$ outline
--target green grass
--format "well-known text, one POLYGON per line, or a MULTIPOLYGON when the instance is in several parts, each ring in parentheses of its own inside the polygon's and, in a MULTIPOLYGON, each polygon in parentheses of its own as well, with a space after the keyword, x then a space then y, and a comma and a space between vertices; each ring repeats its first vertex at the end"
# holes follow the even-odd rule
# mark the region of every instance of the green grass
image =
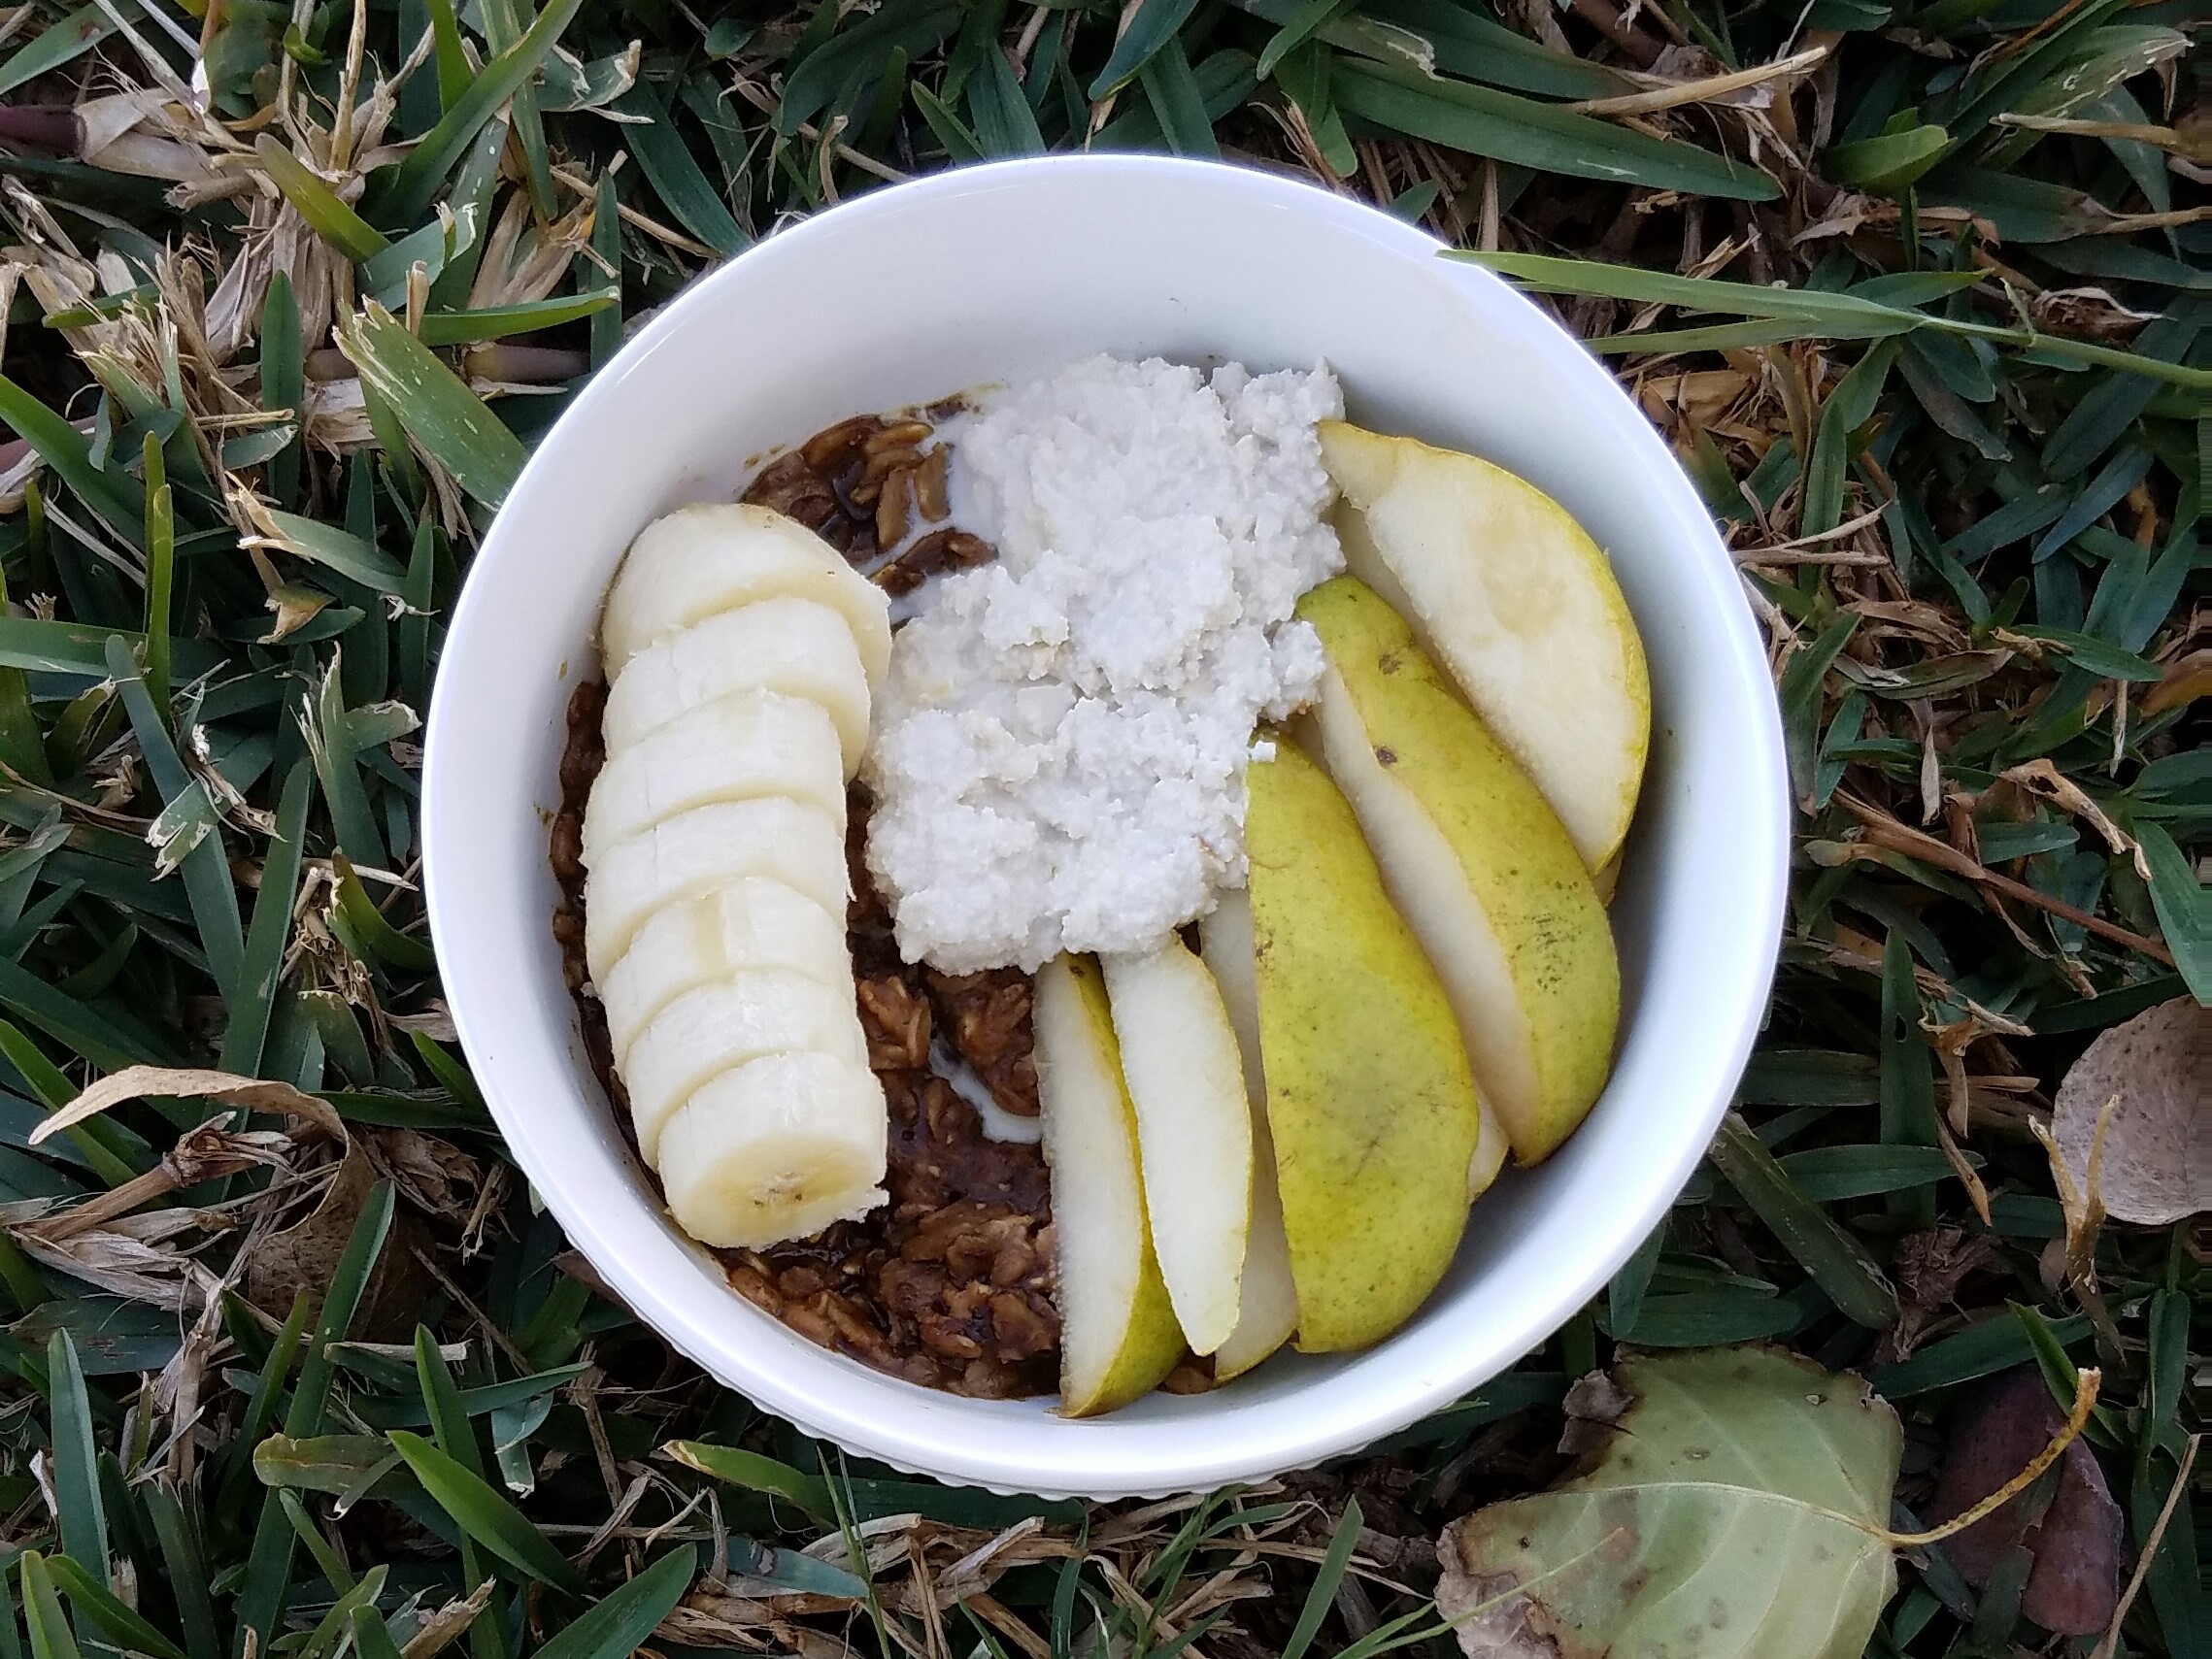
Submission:
MULTIPOLYGON (((2185 6, 2102 0, 1659 0, 1490 9, 1487 0, 1101 0, 1048 8, 950 0, 709 13, 652 0, 290 5, 223 0, 216 18, 35 0, 0 25, 7 324, 0 397, 0 1657, 257 1655, 611 1659, 633 1649, 1066 1658, 1098 1639, 1156 1659, 1362 1659, 1403 1644, 1447 1651, 1425 1608, 1434 1535, 1467 1508, 1554 1478, 1564 1387, 1623 1341, 1670 1346, 1764 1338, 1869 1374, 1908 1418, 1905 1508, 1921 1503, 1958 1387, 2017 1364, 2105 1368, 2093 1441, 2139 1547, 2201 1417, 2201 1251, 2181 1229, 2105 1228, 2092 1284, 2062 1277, 2062 1218, 2031 1123, 2095 1033, 2162 1000, 2212 991, 2212 926, 2196 873, 2212 813, 2200 717, 2206 278, 2185 6), (590 1288, 509 1165, 447 1029, 416 889, 417 723, 468 554, 534 440, 634 317, 789 217, 949 162, 1086 146, 1205 153, 1310 174, 1427 226, 1541 296, 1619 372, 1724 522, 1772 646, 1799 809, 1796 878, 1769 1030, 1709 1167, 1605 1293, 1509 1375, 1361 1458, 1173 1507, 1026 1504, 915 1481, 821 1447, 707 1381, 590 1288), (204 1099, 140 1100, 33 1145, 30 1131, 86 1082, 131 1064, 219 1066, 319 1094, 352 1142, 204 1099), (180 86, 201 39, 215 123, 155 108, 121 150, 57 111, 123 87, 180 86), (1795 68, 1726 94, 1697 83, 1796 55, 1795 68), (948 1571, 1005 1528, 1016 1536, 977 1577, 948 1571), (484 402, 471 381, 547 388, 484 402), (2082 800, 2145 853, 2117 851, 2082 800)), ((1905 1567, 1877 1649, 1925 1656, 2043 1650, 2011 1583, 1971 1591, 1934 1551, 1905 1567)), ((2193 1503, 2179 1505, 2119 1648, 2180 1659, 2208 1642, 2193 1503)))

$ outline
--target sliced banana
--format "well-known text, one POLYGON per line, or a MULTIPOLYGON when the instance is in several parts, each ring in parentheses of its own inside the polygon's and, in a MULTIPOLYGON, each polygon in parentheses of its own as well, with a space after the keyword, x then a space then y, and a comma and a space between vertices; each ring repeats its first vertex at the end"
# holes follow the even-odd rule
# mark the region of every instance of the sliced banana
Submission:
POLYGON ((653 913, 598 986, 619 1069, 641 1030, 673 1000, 703 985, 729 980, 744 973, 773 969, 807 975, 852 999, 855 982, 844 919, 792 888, 771 879, 750 877, 653 913))
POLYGON ((673 1000, 634 1040, 621 1066, 641 1153, 650 1164, 657 1163, 659 1141, 668 1118, 713 1078, 753 1061, 780 1053, 816 1051, 836 1054, 865 1068, 866 1045, 852 992, 833 989, 809 977, 782 970, 758 970, 698 987, 673 1000))
POLYGON ((603 716, 604 739, 610 753, 620 753, 700 706, 748 690, 771 691, 820 704, 837 727, 845 778, 855 775, 867 742, 871 687, 849 623, 839 611, 812 599, 779 596, 715 614, 640 651, 627 663, 610 689, 603 716))
POLYGON ((715 1247, 756 1247, 811 1235, 837 1220, 857 1218, 886 1202, 887 1108, 881 1084, 867 1069, 839 1054, 809 1052, 771 1056, 724 1073, 696 1091, 663 1126, 658 1145, 665 1197, 675 1220, 690 1237, 715 1247))
POLYGON ((766 797, 706 806, 677 815, 604 849, 590 865, 587 892, 587 964, 594 981, 607 977, 648 920, 659 910, 748 877, 765 877, 783 882, 837 916, 844 913, 849 895, 843 817, 787 798, 766 797))
POLYGON ((657 642, 718 614, 775 597, 802 597, 827 605, 846 618, 871 683, 881 680, 889 657, 888 598, 882 589, 855 573, 834 548, 794 520, 762 507, 743 504, 703 504, 684 507, 650 525, 633 543, 609 593, 600 627, 602 654, 609 676, 619 680, 631 659, 657 642))
POLYGON ((682 813, 721 802, 773 796, 790 798, 841 820, 846 803, 838 732, 826 712, 816 703, 765 691, 751 691, 703 705, 626 749, 613 747, 591 792, 583 828, 582 855, 588 868, 606 848, 682 813))

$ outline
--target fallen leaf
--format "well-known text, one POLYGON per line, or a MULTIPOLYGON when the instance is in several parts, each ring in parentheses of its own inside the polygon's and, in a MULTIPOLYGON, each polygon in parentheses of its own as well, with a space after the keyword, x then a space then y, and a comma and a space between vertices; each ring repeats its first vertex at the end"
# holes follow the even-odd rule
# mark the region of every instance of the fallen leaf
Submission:
MULTIPOLYGON (((250 1303, 275 1317, 285 1316, 298 1293, 305 1292, 312 1306, 318 1306, 379 1176, 360 1145, 348 1139, 345 1153, 319 1202, 304 1219, 252 1244, 243 1288, 250 1303)), ((352 1329, 355 1335, 373 1341, 412 1330, 432 1285, 416 1252, 428 1249, 433 1242, 427 1227, 413 1211, 396 1210, 389 1235, 369 1280, 352 1329)))
POLYGON ((1690 1652, 1706 1659, 1859 1659, 1894 1586, 1894 1557, 1884 1533, 1902 1443, 1896 1415, 1861 1381, 1775 1349, 1740 1347, 1622 1357, 1613 1379, 1632 1400, 1585 1470, 1552 1491, 1487 1507, 1448 1529, 1440 1542, 1439 1611, 1459 1619, 1487 1602, 1509 1598, 1458 1625, 1459 1643, 1471 1659, 1650 1659, 1690 1652))
MULTIPOLYGON (((2056 1635, 2087 1635, 2103 1631, 2117 1603, 2124 1547, 2122 1514, 2088 1443, 2076 1440, 2061 1453, 2060 1481, 2041 1518, 2024 1530, 2019 1542, 2035 1559, 2022 1596, 2021 1612, 2056 1635)), ((1951 1435, 1929 1510, 1934 1526, 1963 1512, 2007 1481, 2057 1432, 2065 1419, 2038 1369, 2028 1364, 2000 1375, 1966 1393, 1953 1409, 1951 1435)), ((1969 1584, 1982 1586, 2014 1543, 2013 1533, 2031 1495, 2024 1494, 1942 1543, 1951 1561, 1969 1584)))
POLYGON ((2105 1105, 2116 1101, 2104 1131, 2095 1190, 2105 1211, 2118 1219, 2148 1225, 2170 1224, 2212 1207, 2212 1094, 2204 1088, 2208 1050, 2212 1050, 2212 1012, 2186 996, 2159 1006, 2099 1035, 2067 1073, 2057 1093, 2052 1133, 2078 1189, 2087 1195, 2090 1153, 2105 1105))

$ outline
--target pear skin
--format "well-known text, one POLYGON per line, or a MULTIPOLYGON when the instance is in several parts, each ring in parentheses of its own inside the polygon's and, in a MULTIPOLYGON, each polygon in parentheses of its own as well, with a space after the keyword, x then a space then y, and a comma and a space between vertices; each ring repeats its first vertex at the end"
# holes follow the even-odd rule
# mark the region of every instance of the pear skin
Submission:
POLYGON ((1291 745, 1278 744, 1273 758, 1249 766, 1247 838, 1259 1034, 1279 1187, 1298 1310, 1297 1346, 1306 1352, 1365 1348, 1394 1331, 1416 1311, 1451 1265, 1469 1210, 1467 1172, 1478 1142, 1479 1112, 1473 1078, 1451 1005, 1417 939, 1394 909, 1350 806, 1318 766, 1291 745))
POLYGON ((1044 1153, 1051 1170, 1058 1249, 1056 1297, 1062 1320, 1060 1413, 1070 1416, 1094 1415, 1129 1403, 1155 1388, 1180 1361, 1186 1344, 1155 1255, 1140 1175, 1135 1112, 1125 1086, 1103 977, 1094 958, 1062 956, 1047 964, 1035 978, 1033 1019, 1044 1153))
POLYGON ((1317 629, 1329 661, 1313 721, 1326 768, 1353 807, 1392 899, 1422 943, 1450 996, 1481 1088, 1523 1165, 1541 1161, 1581 1122, 1607 1082, 1620 1006, 1619 965, 1606 912, 1568 832, 1536 786, 1416 643, 1411 626, 1366 584, 1347 576, 1324 584, 1301 599, 1297 614, 1317 629))
POLYGON ((1526 481, 1478 457, 1324 420, 1319 427, 1324 465, 1344 496, 1334 517, 1351 574, 1369 583, 1414 625, 1418 638, 1537 784, 1570 833, 1588 869, 1598 870, 1619 850, 1633 814, 1649 746, 1651 708, 1648 669, 1638 633, 1606 555, 1564 509, 1526 481))

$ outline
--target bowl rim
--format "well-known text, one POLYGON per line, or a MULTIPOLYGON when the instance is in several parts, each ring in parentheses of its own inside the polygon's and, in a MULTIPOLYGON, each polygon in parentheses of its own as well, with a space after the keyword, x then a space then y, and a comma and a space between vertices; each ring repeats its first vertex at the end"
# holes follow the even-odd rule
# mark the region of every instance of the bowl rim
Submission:
MULTIPOLYGON (((812 1435, 867 1457, 951 1483, 1055 1496, 1155 1497, 1267 1477, 1355 1451, 1443 1408, 1516 1362, 1403 1377, 1357 1415, 1340 1412, 1282 1438, 1259 1463, 1235 1453, 1162 1465, 1100 1460, 1096 1444, 1063 1461, 1008 1455, 971 1436, 949 1442, 929 1406, 987 1407, 995 1404, 944 1396, 832 1354, 861 1383, 893 1390, 918 1423, 902 1430, 881 1414, 833 1405, 789 1386, 771 1364, 748 1365, 721 1347, 710 1362, 700 1321, 631 1266, 598 1224, 588 1193, 531 1147, 526 1105, 510 1098, 495 1068, 478 1066, 475 1056, 496 1051, 463 989, 445 985, 446 1003, 507 1150, 566 1236, 638 1319, 718 1380, 812 1435)), ((1020 158, 946 169, 848 199, 777 230, 695 281, 660 310, 573 399, 534 447, 470 564, 506 556, 508 510, 556 468, 552 440, 559 428, 588 426, 630 368, 714 312, 719 291, 768 259, 791 259, 873 215, 909 209, 923 194, 955 195, 1065 173, 1159 178, 1216 177, 1225 186, 1274 197, 1273 205, 1333 220, 1343 232, 1396 245, 1409 256, 1436 257, 1449 245, 1382 209, 1277 172, 1209 160, 1140 153, 1080 153, 1020 158)), ((1716 1084, 1692 1117, 1700 1134, 1682 1141, 1656 1194, 1586 1270, 1574 1289, 1526 1320, 1525 1350, 1537 1345, 1608 1282, 1671 1208, 1717 1129, 1763 1022, 1785 922, 1793 818, 1779 706, 1770 695, 1749 711, 1758 738, 1751 763, 1765 802, 1736 802, 1759 936, 1775 942, 1746 981, 1747 995, 1707 1036, 1716 1084)), ((482 583, 464 581, 451 614, 425 725, 420 819, 425 908, 434 946, 465 929, 443 905, 436 847, 464 823, 448 827, 439 757, 468 714, 435 693, 476 634, 498 625, 482 583)), ((1566 331, 1486 267, 1458 263, 1455 273, 1521 310, 1532 327, 1570 347, 1583 396, 1627 398, 1618 382, 1566 331)), ((1638 412, 1630 445, 1650 445, 1665 461, 1665 485, 1704 527, 1707 557, 1734 569, 1707 510, 1659 435, 1638 412)), ((1766 651, 1749 606, 1715 614, 1705 648, 1726 649, 1767 680, 1766 651)), ((1082 1421, 1089 1434, 1114 1434, 1116 1415, 1082 1421)))

